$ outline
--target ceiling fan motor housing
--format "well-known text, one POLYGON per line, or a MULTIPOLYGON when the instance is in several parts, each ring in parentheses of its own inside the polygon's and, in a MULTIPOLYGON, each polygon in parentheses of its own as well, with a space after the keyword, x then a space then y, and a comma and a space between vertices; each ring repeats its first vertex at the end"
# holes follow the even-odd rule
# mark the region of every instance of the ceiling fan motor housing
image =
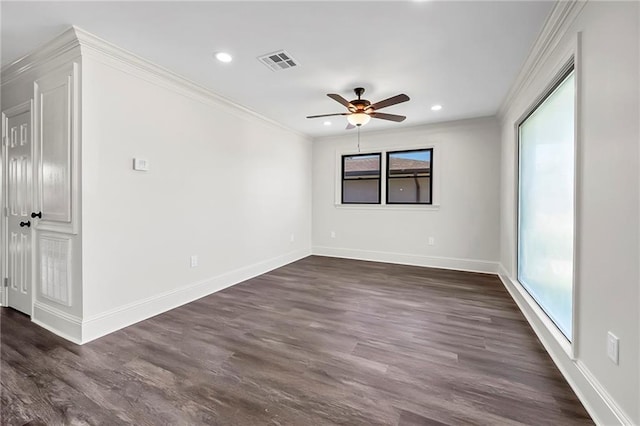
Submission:
POLYGON ((353 112, 360 111, 364 111, 370 104, 371 106, 371 102, 365 99, 361 99, 362 94, 364 93, 365 89, 361 87, 359 87, 354 89, 354 91, 358 99, 353 100, 349 102, 356 108, 354 109, 352 108, 348 108, 353 112))
POLYGON ((352 112, 356 112, 357 111, 361 112, 365 110, 371 103, 367 100, 363 99, 359 99, 357 100, 353 100, 349 102, 356 108, 349 108, 352 112))

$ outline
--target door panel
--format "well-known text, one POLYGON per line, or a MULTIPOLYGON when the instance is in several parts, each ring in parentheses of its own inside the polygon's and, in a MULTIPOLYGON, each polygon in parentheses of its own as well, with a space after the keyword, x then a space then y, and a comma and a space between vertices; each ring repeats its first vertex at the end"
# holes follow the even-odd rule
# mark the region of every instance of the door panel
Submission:
POLYGON ((20 311, 30 315, 32 308, 32 253, 31 236, 33 220, 30 216, 33 201, 32 192, 33 187, 31 121, 31 111, 26 111, 19 114, 7 117, 5 123, 7 132, 8 198, 8 276, 9 280, 8 293, 8 305, 20 311))
POLYGON ((36 171, 38 192, 36 198, 43 217, 38 222, 38 231, 49 231, 75 235, 78 231, 77 176, 74 171, 74 165, 78 160, 76 140, 78 122, 72 118, 77 116, 76 103, 78 80, 78 63, 71 66, 62 68, 39 79, 34 83, 35 89, 37 127, 37 154, 38 162, 36 171))

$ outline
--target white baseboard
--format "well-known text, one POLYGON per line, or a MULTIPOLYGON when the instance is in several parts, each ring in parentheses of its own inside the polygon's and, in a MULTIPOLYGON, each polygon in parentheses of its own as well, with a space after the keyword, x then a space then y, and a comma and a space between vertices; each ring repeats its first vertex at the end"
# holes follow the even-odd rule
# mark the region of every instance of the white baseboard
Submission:
POLYGON ((310 250, 300 250, 287 253, 283 255, 219 275, 205 280, 180 287, 174 290, 150 297, 146 299, 134 302, 88 318, 82 322, 82 335, 81 344, 87 343, 98 338, 141 321, 160 314, 198 299, 285 265, 311 255, 310 250))
POLYGON ((543 319, 538 311, 522 293, 520 285, 512 280, 505 268, 500 263, 499 270, 499 278, 518 306, 548 353, 583 405, 597 425, 634 425, 629 416, 617 405, 613 399, 585 365, 579 359, 572 359, 569 352, 561 344, 554 335, 554 331, 548 328, 546 315, 543 319))
POLYGON ((31 318, 32 322, 73 343, 80 344, 82 340, 82 322, 81 318, 68 314, 58 309, 39 302, 34 302, 33 311, 31 318))
POLYGON ((314 246, 311 251, 315 255, 379 262, 446 269, 496 274, 498 271, 498 263, 490 261, 429 256, 365 250, 343 248, 314 246))

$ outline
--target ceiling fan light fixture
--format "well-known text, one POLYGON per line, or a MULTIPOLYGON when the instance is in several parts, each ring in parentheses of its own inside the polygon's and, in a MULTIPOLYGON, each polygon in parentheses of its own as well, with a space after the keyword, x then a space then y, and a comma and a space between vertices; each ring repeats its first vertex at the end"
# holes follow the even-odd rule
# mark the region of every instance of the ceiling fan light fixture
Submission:
POLYGON ((357 112, 359 113, 354 113, 347 116, 347 118, 348 122, 355 126, 361 126, 366 124, 370 121, 371 117, 369 114, 362 112, 357 112))

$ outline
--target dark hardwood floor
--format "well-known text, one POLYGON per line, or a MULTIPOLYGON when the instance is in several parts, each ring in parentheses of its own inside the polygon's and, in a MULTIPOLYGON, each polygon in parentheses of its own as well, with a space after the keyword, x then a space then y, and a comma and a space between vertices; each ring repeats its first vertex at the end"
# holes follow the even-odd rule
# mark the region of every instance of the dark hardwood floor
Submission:
POLYGON ((489 275, 319 257, 312 256, 84 345, 76 346, 31 323, 27 317, 9 309, 1 309, 1 421, 3 425, 41 424, 230 425, 460 425, 465 424, 492 425, 515 424, 544 425, 593 424, 589 417, 496 277, 489 275))

